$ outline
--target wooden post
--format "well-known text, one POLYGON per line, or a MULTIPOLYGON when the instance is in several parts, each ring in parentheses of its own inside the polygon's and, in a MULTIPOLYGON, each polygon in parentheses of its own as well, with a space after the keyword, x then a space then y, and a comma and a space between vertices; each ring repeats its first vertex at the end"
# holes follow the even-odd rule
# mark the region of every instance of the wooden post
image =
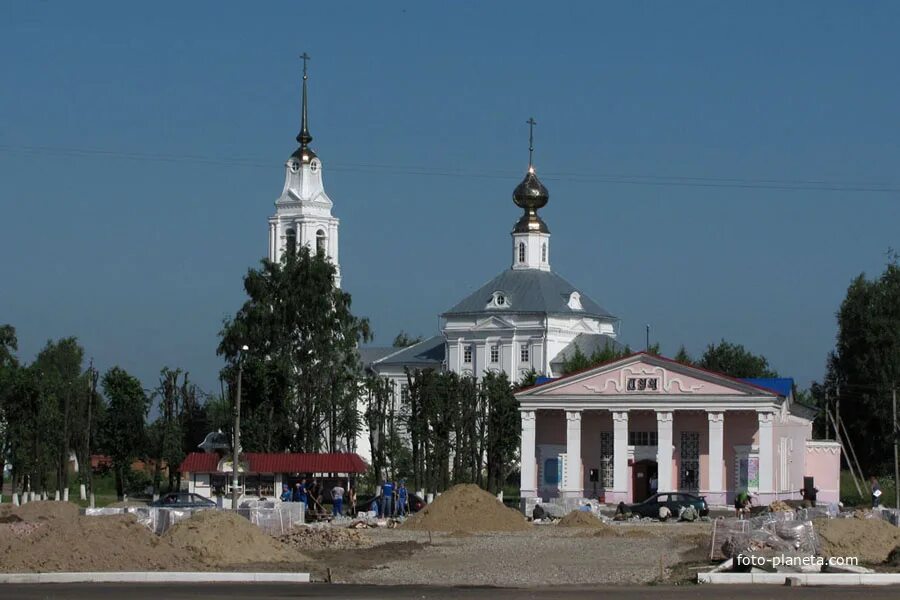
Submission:
POLYGON ((893 435, 894 447, 894 482, 895 508, 900 509, 900 455, 898 455, 898 443, 900 443, 900 427, 898 427, 897 412, 897 395, 896 384, 892 388, 892 411, 893 417, 891 430, 893 435))

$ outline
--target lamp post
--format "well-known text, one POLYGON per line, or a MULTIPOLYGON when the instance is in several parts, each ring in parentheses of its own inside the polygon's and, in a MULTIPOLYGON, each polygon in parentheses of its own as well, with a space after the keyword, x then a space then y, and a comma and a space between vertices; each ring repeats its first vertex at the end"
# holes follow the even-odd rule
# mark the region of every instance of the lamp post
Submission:
POLYGON ((233 446, 233 471, 232 494, 232 508, 237 511, 239 496, 239 466, 240 444, 240 420, 241 392, 243 357, 243 352, 249 350, 248 345, 243 345, 237 356, 238 372, 235 401, 234 402, 234 423, 233 446))

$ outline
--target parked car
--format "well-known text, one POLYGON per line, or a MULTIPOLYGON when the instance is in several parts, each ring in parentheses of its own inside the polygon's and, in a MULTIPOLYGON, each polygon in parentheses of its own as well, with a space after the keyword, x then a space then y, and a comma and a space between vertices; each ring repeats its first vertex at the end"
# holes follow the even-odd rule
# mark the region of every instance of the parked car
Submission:
MULTIPOLYGON (((413 493, 409 493, 407 502, 409 515, 410 514, 417 512, 424 508, 426 504, 425 500, 413 493)), ((373 502, 377 500, 379 506, 381 506, 382 496, 378 495, 379 496, 368 496, 357 499, 357 511, 364 512, 369 510, 373 502)), ((347 508, 347 503, 345 502, 345 508, 347 508)))
POLYGON ((156 507, 173 508, 216 508, 216 503, 209 499, 194 493, 182 492, 175 492, 161 496, 159 500, 150 503, 150 506, 156 507))
POLYGON ((673 492, 669 493, 658 493, 651 496, 642 502, 625 506, 627 511, 642 517, 659 518, 660 508, 664 506, 668 508, 672 517, 677 517, 682 507, 693 506, 701 517, 708 515, 709 509, 704 497, 680 492, 673 492))

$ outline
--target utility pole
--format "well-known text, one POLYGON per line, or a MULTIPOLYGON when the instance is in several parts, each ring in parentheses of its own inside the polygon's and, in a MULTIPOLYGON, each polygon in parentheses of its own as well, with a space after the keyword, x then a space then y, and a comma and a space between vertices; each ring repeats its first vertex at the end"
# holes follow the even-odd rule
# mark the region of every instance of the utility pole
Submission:
POLYGON ((650 347, 650 324, 646 324, 646 340, 645 351, 649 353, 650 347))
POLYGON ((87 461, 88 477, 87 476, 88 490, 88 494, 93 494, 93 489, 92 485, 93 477, 93 473, 91 453, 91 441, 93 424, 92 423, 92 409, 96 395, 97 374, 94 369, 93 364, 93 358, 91 357, 89 370, 90 384, 89 390, 90 396, 88 402, 87 420, 86 451, 85 453, 87 461))
POLYGON ((894 479, 895 507, 900 511, 900 455, 898 455, 898 443, 900 443, 900 427, 898 427, 897 412, 897 394, 896 383, 892 387, 892 411, 893 415, 892 424, 892 428, 894 452, 894 479))
POLYGON ((249 349, 247 345, 243 345, 237 356, 238 369, 238 373, 234 406, 234 423, 233 446, 233 471, 232 494, 232 509, 237 510, 239 497, 239 466, 240 444, 240 420, 241 398, 242 369, 243 363, 243 352, 249 349))

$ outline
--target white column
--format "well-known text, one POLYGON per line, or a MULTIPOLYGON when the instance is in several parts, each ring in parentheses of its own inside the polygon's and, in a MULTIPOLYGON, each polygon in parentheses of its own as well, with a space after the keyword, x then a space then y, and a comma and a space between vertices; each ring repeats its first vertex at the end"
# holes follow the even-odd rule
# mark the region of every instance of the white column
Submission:
POLYGON ((758 412, 759 436, 759 485, 760 501, 770 502, 764 494, 773 494, 774 490, 773 486, 774 482, 774 440, 773 436, 774 412, 758 412))
POLYGON ((613 461, 613 496, 612 501, 616 502, 629 500, 627 496, 628 492, 627 470, 628 450, 628 412, 612 412, 613 424, 614 450, 613 461))
POLYGON ((525 410, 520 412, 521 418, 521 458, 520 497, 537 497, 536 472, 536 411, 525 410))
POLYGON ((673 412, 668 412, 658 411, 656 413, 658 429, 657 463, 658 475, 658 492, 664 492, 675 491, 675 482, 673 478, 672 468, 673 448, 673 412))
POLYGON ((726 503, 724 480, 724 412, 708 412, 708 476, 707 480, 709 501, 710 504, 722 504, 726 503))
POLYGON ((580 410, 566 410, 566 450, 568 465, 566 480, 566 488, 562 492, 562 497, 582 498, 584 494, 581 455, 581 423, 582 415, 580 410))
POLYGON ((274 262, 275 258, 275 254, 274 250, 275 246, 274 242, 275 236, 275 225, 272 223, 270 223, 269 228, 269 260, 274 262))

